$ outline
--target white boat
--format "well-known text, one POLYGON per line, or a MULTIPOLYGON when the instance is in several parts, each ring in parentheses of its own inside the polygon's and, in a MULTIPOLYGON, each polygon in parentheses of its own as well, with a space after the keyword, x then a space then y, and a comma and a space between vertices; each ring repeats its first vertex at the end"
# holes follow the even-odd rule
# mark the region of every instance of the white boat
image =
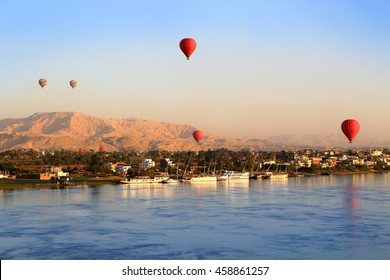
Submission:
POLYGON ((186 165, 186 167, 184 171, 183 178, 179 181, 183 183, 188 183, 207 182, 215 182, 217 181, 217 177, 214 175, 205 175, 209 173, 205 173, 198 175, 187 176, 186 174, 192 154, 192 152, 186 165))
POLYGON ((120 183, 125 184, 137 184, 148 183, 152 183, 153 181, 151 177, 147 176, 136 176, 138 177, 130 178, 125 178, 120 181, 120 183))
POLYGON ((269 174, 262 176, 262 179, 286 179, 288 178, 287 167, 286 165, 285 172, 281 171, 279 167, 279 165, 278 164, 275 172, 268 172, 269 174))
POLYGON ((155 175, 153 178, 153 183, 162 183, 164 181, 169 179, 169 175, 165 174, 160 174, 162 175, 155 175))
POLYGON ((158 183, 163 183, 164 180, 168 180, 169 178, 169 176, 165 175, 157 175, 153 177, 147 176, 137 176, 133 178, 124 178, 124 179, 120 181, 120 183, 125 184, 139 184, 158 183))
POLYGON ((281 173, 272 174, 270 178, 271 179, 287 179, 288 177, 288 173, 281 172, 281 173))
POLYGON ((272 173, 271 171, 270 174, 264 175, 263 174, 262 179, 288 179, 288 173, 284 172, 272 173))
POLYGON ((263 179, 265 177, 272 175, 272 172, 266 171, 267 172, 263 172, 256 175, 256 179, 263 179))
POLYGON ((228 180, 243 179, 248 179, 250 178, 250 174, 249 172, 245 172, 227 171, 223 171, 220 176, 218 176, 217 180, 220 181, 228 180))
POLYGON ((217 181, 217 177, 212 175, 205 175, 203 176, 198 176, 186 177, 181 180, 181 182, 188 183, 206 182, 215 182, 217 181))
POLYGON ((179 180, 177 179, 169 178, 167 179, 162 181, 161 183, 170 184, 179 183, 179 180))

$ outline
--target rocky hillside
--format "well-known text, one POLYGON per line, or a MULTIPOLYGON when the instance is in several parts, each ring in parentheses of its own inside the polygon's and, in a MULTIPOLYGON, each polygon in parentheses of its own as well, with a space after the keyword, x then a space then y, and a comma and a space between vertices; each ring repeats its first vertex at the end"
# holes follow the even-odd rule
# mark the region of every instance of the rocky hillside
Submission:
POLYGON ((125 119, 121 118, 115 118, 103 119, 76 112, 53 112, 49 113, 37 113, 25 118, 13 119, 9 118, 0 120, 0 151, 12 149, 29 148, 40 150, 45 149, 77 149, 81 148, 98 150, 99 146, 105 145, 109 151, 126 150, 137 150, 142 151, 150 149, 158 149, 171 151, 182 150, 202 150, 224 148, 235 150, 246 149, 261 149, 276 148, 273 142, 259 139, 246 140, 234 138, 225 138, 206 133, 200 144, 196 143, 192 137, 195 127, 188 125, 181 125, 172 123, 152 121, 134 118, 125 119))

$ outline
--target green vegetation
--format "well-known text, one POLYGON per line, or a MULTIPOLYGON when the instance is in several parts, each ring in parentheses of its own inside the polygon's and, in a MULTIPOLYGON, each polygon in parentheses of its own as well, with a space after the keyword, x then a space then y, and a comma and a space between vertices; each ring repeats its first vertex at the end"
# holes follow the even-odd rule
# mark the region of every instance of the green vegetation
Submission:
MULTIPOLYGON (((18 150, 11 150, 0 153, 0 174, 17 176, 15 178, 24 178, 44 172, 45 168, 52 166, 60 166, 64 172, 69 172, 71 177, 74 182, 102 183, 120 179, 123 174, 116 174, 111 171, 111 164, 116 163, 132 166, 128 171, 128 176, 151 175, 155 172, 164 172, 175 173, 179 170, 182 174, 187 167, 194 173, 217 173, 225 169, 237 171, 251 171, 268 170, 273 171, 277 169, 286 170, 290 173, 298 172, 319 174, 338 173, 385 172, 390 171, 390 159, 389 150, 385 150, 378 154, 367 151, 358 151, 350 150, 345 152, 335 151, 318 151, 307 149, 300 151, 251 151, 247 150, 235 151, 224 149, 200 151, 198 152, 184 151, 170 152, 157 150, 144 152, 127 151, 117 152, 96 152, 92 150, 82 153, 70 150, 59 150, 39 152, 31 149, 22 149, 18 150), (141 161, 146 158, 151 159, 157 164, 152 168, 145 170, 141 167, 141 161), (173 162, 173 166, 161 168, 159 160, 164 158, 168 158, 173 162)), ((15 181, 1 180, 0 186, 12 185, 14 186, 27 184, 15 181)))

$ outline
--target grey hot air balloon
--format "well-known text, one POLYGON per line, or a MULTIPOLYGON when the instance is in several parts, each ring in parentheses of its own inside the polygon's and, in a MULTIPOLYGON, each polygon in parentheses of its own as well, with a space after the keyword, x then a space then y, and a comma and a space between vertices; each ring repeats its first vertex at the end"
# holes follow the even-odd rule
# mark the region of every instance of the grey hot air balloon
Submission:
POLYGON ((72 88, 74 89, 77 85, 77 81, 75 80, 71 80, 69 83, 72 88))
POLYGON ((43 89, 47 84, 47 80, 45 79, 39 79, 39 84, 42 88, 43 89))

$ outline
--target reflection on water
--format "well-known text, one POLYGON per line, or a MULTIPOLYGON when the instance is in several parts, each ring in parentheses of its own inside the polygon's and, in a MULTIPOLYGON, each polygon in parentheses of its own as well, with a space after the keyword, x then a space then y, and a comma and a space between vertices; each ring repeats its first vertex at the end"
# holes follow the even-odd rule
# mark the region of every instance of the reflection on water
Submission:
POLYGON ((390 177, 386 174, 360 175, 320 176, 308 178, 299 177, 286 180, 242 180, 193 184, 143 185, 107 185, 76 189, 26 189, 0 191, 0 216, 2 223, 0 230, 0 256, 4 259, 390 259, 390 177))
POLYGON ((360 199, 359 190, 360 186, 359 185, 355 185, 352 183, 346 186, 345 196, 345 207, 347 211, 347 217, 349 218, 349 222, 352 224, 356 224, 358 221, 358 217, 360 205, 360 199))

